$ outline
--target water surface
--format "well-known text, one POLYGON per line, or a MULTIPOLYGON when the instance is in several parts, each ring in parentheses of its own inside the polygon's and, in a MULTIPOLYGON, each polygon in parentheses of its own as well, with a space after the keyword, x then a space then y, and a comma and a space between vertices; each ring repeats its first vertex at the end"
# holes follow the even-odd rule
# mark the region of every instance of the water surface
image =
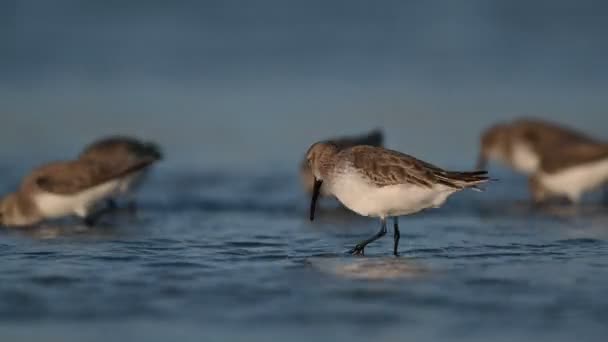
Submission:
POLYGON ((604 321, 608 311, 605 289, 608 279, 608 210, 592 202, 575 208, 553 207, 541 211, 525 203, 524 183, 508 179, 482 194, 466 193, 453 196, 444 208, 401 219, 401 258, 391 257, 392 238, 388 236, 367 248, 365 257, 352 257, 343 252, 378 229, 378 221, 357 217, 326 200, 316 222, 307 221, 307 200, 292 173, 277 171, 247 173, 243 170, 219 173, 199 171, 157 173, 141 195, 141 210, 136 219, 123 212, 108 217, 96 228, 86 229, 76 221, 59 222, 24 231, 0 230, 0 339, 4 341, 104 341, 108 339, 159 341, 177 338, 187 341, 209 340, 266 341, 272 338, 292 341, 331 340, 369 341, 426 340, 501 341, 528 340, 540 341, 603 340, 608 330, 604 321))

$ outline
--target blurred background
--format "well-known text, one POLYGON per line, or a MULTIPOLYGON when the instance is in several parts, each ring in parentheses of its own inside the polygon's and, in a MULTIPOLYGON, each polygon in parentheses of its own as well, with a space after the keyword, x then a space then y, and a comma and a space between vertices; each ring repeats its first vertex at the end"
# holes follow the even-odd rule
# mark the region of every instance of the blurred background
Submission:
POLYGON ((559 122, 600 138, 608 137, 608 1, 544 1, 263 0, 251 1, 0 0, 0 192, 14 190, 26 169, 49 160, 73 158, 88 143, 107 134, 128 134, 159 142, 168 157, 138 195, 140 210, 136 219, 126 214, 109 217, 93 229, 50 222, 32 230, 0 229, 0 341, 89 341, 126 340, 165 341, 169 339, 239 341, 398 341, 407 337, 416 341, 605 341, 607 334, 608 210, 592 201, 579 206, 540 209, 529 204, 524 177, 508 179, 499 173, 486 192, 457 194, 443 208, 402 219, 401 257, 394 259, 389 235, 368 248, 365 259, 343 253, 377 230, 377 221, 353 215, 324 200, 315 223, 308 220, 309 200, 296 178, 297 163, 311 143, 320 139, 384 128, 388 146, 445 167, 474 168, 480 131, 498 121, 529 115, 559 122))
POLYGON ((389 146, 442 165, 473 166, 479 130, 499 120, 525 115, 557 120, 602 138, 607 123, 608 58, 608 4, 602 1, 416 1, 387 0, 381 1, 262 0, 258 1, 146 1, 6 0, 0 2, 0 155, 14 159, 71 158, 86 143, 106 133, 126 133, 157 140, 164 146, 173 166, 195 165, 203 167, 283 165, 291 167, 313 141, 335 135, 358 133, 379 126, 386 130, 389 146))

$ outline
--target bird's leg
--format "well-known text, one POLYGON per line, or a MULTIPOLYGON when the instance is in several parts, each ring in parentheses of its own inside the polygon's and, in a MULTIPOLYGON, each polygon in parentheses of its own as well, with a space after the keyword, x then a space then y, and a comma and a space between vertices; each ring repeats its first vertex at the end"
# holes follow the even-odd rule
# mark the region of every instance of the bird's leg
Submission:
POLYGON ((95 224, 98 218, 99 217, 94 217, 97 215, 89 215, 83 219, 85 226, 89 227, 93 227, 95 224))
POLYGON ((400 238, 399 223, 398 218, 396 215, 394 218, 394 250, 393 252, 394 256, 399 256, 398 251, 399 242, 400 238))
POLYGON ((115 210, 119 207, 114 199, 107 199, 106 201, 106 205, 109 210, 115 210))
POLYGON ((364 255, 364 248, 370 243, 380 238, 385 235, 386 235, 387 231, 386 224, 386 220, 385 218, 381 218, 381 227, 380 231, 368 239, 364 240, 357 244, 354 248, 349 251, 350 254, 357 255, 364 255))
POLYGON ((127 207, 128 213, 132 216, 136 216, 138 211, 138 207, 136 201, 136 197, 134 193, 130 191, 126 194, 127 200, 127 207))
POLYGON ((102 216, 113 211, 113 209, 106 207, 107 208, 103 208, 85 216, 83 220, 85 225, 88 227, 93 227, 102 216))

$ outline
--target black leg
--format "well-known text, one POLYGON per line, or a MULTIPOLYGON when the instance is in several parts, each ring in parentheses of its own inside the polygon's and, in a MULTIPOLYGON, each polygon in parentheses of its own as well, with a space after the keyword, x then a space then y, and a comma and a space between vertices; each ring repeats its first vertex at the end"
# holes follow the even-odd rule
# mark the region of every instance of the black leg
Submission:
POLYGON ((119 207, 114 199, 107 199, 106 204, 107 208, 111 210, 115 210, 119 207))
POLYGON ((89 215, 83 219, 84 224, 88 227, 92 227, 94 226, 96 222, 98 217, 95 216, 97 215, 89 215))
POLYGON ((608 205, 608 183, 603 186, 603 201, 602 201, 604 205, 608 205))
POLYGON ((380 231, 368 239, 362 241, 356 245, 353 249, 349 251, 350 254, 357 255, 364 255, 364 248, 370 243, 380 238, 385 235, 386 235, 387 231, 386 224, 386 219, 382 218, 381 221, 381 227, 380 231))
POLYGON ((88 227, 93 227, 102 216, 108 213, 112 212, 113 209, 108 208, 104 208, 90 214, 84 218, 84 224, 88 227))
POLYGON ((399 256, 398 251, 399 242, 400 238, 399 224, 398 217, 394 217, 394 250, 393 252, 394 256, 399 256))

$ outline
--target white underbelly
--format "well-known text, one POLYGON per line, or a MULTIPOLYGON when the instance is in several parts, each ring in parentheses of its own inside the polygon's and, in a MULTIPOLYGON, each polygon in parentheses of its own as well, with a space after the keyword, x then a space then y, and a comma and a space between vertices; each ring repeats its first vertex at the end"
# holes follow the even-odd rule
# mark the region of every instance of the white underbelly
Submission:
POLYGON ((330 189, 337 199, 347 207, 362 216, 383 217, 398 216, 412 214, 427 208, 438 207, 442 205, 449 195, 453 193, 455 189, 440 185, 436 185, 430 188, 404 184, 381 187, 376 187, 370 184, 357 174, 342 174, 331 184, 330 189))
POLYGON ((146 171, 144 170, 129 175, 121 179, 120 189, 119 193, 122 195, 124 194, 128 194, 138 189, 146 175, 146 171))
POLYGON ((540 159, 536 152, 533 151, 528 145, 521 143, 514 143, 511 158, 511 163, 514 169, 520 172, 527 174, 532 174, 538 171, 540 164, 540 159))
POLYGON ((572 201, 578 201, 583 193, 594 189, 602 185, 608 181, 608 158, 601 161, 590 163, 569 168, 552 174, 542 173, 539 178, 542 184, 549 190, 554 193, 568 196, 572 201))
POLYGON ((120 191, 121 180, 114 180, 72 195, 62 195, 45 192, 40 193, 35 196, 35 202, 40 212, 47 218, 56 218, 68 215, 76 214, 82 217, 86 216, 93 207, 99 202, 105 199, 112 197, 120 191))

